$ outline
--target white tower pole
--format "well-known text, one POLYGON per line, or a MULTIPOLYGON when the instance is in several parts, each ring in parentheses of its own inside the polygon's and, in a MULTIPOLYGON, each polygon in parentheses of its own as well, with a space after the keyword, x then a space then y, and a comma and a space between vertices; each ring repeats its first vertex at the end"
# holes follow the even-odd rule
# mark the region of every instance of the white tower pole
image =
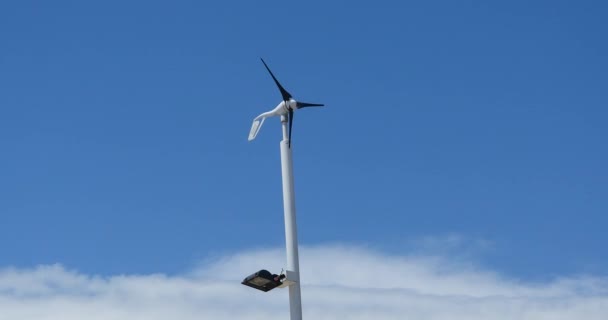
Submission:
POLYGON ((297 232, 295 202, 293 170, 292 155, 292 151, 289 145, 289 141, 287 127, 287 116, 282 115, 281 119, 283 135, 283 139, 280 143, 281 157, 282 181, 285 227, 287 266, 287 270, 292 272, 290 279, 296 282, 289 286, 290 316, 290 320, 302 320, 301 292, 300 285, 299 260, 298 251, 297 232))

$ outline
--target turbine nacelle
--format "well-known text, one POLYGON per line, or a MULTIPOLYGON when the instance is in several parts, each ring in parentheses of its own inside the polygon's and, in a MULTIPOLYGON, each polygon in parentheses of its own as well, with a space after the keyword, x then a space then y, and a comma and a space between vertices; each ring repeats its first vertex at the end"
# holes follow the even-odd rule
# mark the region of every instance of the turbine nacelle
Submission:
POLYGON ((292 98, 288 101, 282 101, 272 110, 261 114, 254 119, 248 138, 248 141, 252 141, 257 135, 265 119, 269 117, 279 116, 289 116, 290 110, 293 111, 298 109, 298 102, 292 98))
POLYGON ((254 140, 267 117, 287 115, 289 125, 288 142, 290 147, 294 111, 301 108, 308 107, 316 107, 325 106, 323 104, 300 102, 296 101, 289 92, 284 89, 266 64, 263 59, 261 59, 264 65, 270 74, 282 95, 283 100, 272 110, 261 114, 254 119, 248 138, 248 141, 254 140))

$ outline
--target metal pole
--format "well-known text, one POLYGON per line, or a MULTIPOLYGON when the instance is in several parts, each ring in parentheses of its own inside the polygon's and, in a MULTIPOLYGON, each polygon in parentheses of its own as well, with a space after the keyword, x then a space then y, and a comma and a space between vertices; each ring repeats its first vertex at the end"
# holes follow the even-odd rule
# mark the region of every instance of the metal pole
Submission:
POLYGON ((287 131, 287 117, 283 115, 281 119, 283 134, 283 139, 280 144, 281 156, 282 181, 285 227, 286 245, 287 265, 287 269, 293 272, 292 280, 296 282, 289 286, 290 316, 290 320, 302 320, 302 313, 299 264, 297 234, 294 186, 293 174, 292 151, 288 145, 289 141, 287 131))

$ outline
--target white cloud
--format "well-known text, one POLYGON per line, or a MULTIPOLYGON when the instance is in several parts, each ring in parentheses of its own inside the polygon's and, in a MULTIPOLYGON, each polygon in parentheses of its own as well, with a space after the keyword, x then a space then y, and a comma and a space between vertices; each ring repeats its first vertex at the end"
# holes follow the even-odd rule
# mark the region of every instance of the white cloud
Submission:
MULTIPOLYGON (((473 265, 432 256, 391 256, 368 250, 345 246, 323 246, 302 249, 301 256, 304 314, 306 319, 503 319, 608 319, 608 280, 593 276, 556 279, 548 283, 535 284, 507 279, 491 271, 479 269, 473 265)), ((32 269, 0 269, 0 320, 49 320, 102 319, 106 320, 161 319, 288 319, 287 290, 278 289, 265 293, 241 285, 239 280, 263 267, 277 273, 284 264, 282 248, 239 253, 208 262, 188 274, 173 276, 159 274, 143 275, 119 275, 107 277, 91 276, 68 270, 58 265, 37 267, 32 269)))

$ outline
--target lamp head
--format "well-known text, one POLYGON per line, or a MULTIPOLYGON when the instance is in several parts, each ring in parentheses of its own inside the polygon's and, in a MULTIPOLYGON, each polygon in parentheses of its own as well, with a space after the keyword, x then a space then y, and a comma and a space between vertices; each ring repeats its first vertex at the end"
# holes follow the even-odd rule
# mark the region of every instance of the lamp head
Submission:
POLYGON ((282 275, 271 274, 269 271, 263 269, 245 278, 242 282, 242 284, 265 292, 269 291, 281 285, 282 284, 282 280, 286 276, 282 275))

